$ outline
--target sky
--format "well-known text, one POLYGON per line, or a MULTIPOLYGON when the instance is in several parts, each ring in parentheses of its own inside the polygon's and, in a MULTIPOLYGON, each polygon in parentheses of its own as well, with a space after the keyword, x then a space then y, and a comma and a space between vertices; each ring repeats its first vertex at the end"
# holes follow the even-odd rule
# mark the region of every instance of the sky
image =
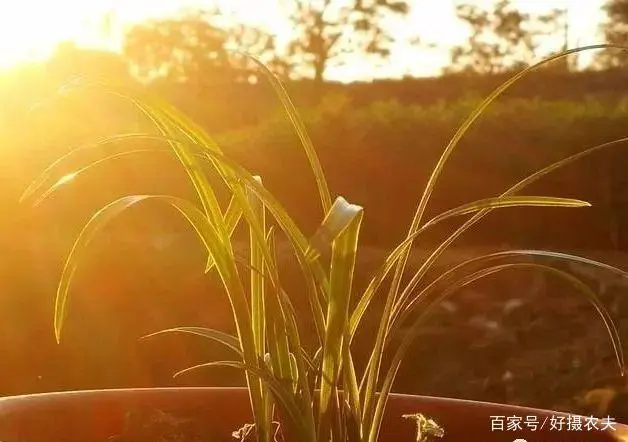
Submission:
MULTIPOLYGON (((242 22, 262 26, 276 34, 280 41, 289 35, 291 29, 282 14, 281 3, 287 0, 36 0, 21 0, 9 3, 0 10, 0 68, 11 67, 21 62, 41 59, 50 55, 60 41, 74 41, 81 46, 119 50, 124 27, 145 19, 165 16, 187 7, 218 6, 229 11, 242 22), (103 34, 102 17, 108 12, 113 12, 113 32, 108 35, 103 34)), ((405 75, 422 76, 437 75, 449 59, 448 47, 464 41, 468 31, 454 16, 455 0, 411 0, 411 14, 392 24, 397 39, 389 59, 380 66, 374 66, 362 59, 352 60, 328 72, 327 79, 345 81, 366 79, 365 72, 370 77, 400 77, 405 75), (427 43, 436 43, 439 47, 431 49, 414 47, 405 42, 415 36, 427 43)), ((600 43, 600 37, 596 34, 600 21, 604 16, 601 10, 602 0, 512 0, 521 11, 542 12, 554 8, 569 7, 570 31, 570 46, 600 43)), ((547 51, 558 50, 563 44, 559 36, 556 41, 548 43, 547 51)), ((490 6, 492 0, 471 0, 467 2, 490 6)), ((580 58, 584 64, 588 54, 580 58)))

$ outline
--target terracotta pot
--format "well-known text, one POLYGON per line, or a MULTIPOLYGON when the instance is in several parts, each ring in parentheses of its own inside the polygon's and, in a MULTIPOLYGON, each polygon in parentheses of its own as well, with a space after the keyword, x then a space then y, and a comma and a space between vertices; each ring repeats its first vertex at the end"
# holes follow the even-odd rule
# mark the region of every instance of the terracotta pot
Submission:
MULTIPOLYGON (((235 441, 231 432, 251 421, 247 390, 241 388, 156 388, 60 392, 0 398, 0 441, 5 442, 101 442, 109 441, 130 442, 206 442, 235 441)), ((389 400, 380 438, 380 442, 415 442, 415 425, 412 421, 402 418, 403 414, 421 412, 434 419, 446 430, 442 442, 512 442, 516 440, 558 442, 590 442, 620 440, 616 438, 628 435, 628 426, 615 424, 615 430, 585 429, 574 431, 567 431, 568 415, 551 411, 465 400, 393 394, 389 400), (523 429, 515 431, 508 430, 508 416, 511 422, 521 419, 523 429), (544 426, 533 432, 533 416, 544 426), (549 424, 558 422, 563 417, 563 427, 560 431, 549 424), (504 430, 498 428, 502 421, 504 430)))

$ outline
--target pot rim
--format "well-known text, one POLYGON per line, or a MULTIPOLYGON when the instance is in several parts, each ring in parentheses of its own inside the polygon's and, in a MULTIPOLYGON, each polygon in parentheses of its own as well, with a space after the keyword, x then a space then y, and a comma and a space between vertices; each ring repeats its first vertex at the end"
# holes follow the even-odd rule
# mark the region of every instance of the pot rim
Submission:
MULTIPOLYGON (((203 386, 186 386, 182 387, 135 387, 88 389, 64 390, 4 396, 0 397, 0 406, 4 403, 17 400, 57 398, 99 396, 114 395, 139 395, 161 393, 172 394, 190 392, 202 393, 216 391, 243 394, 248 391, 247 387, 203 386)), ((448 403, 477 407, 496 408, 503 408, 515 411, 541 413, 551 413, 555 415, 577 415, 577 413, 562 412, 550 409, 541 408, 518 405, 496 402, 428 395, 421 395, 405 393, 392 393, 388 395, 389 399, 404 400, 421 400, 443 404, 448 403)))

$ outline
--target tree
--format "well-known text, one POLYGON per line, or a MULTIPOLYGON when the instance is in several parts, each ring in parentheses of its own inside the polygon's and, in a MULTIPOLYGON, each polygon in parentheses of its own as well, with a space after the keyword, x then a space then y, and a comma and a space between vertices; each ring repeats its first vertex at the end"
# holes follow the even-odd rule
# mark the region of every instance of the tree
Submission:
MULTIPOLYGON (((619 45, 628 46, 628 0, 607 0, 602 8, 606 15, 606 19, 601 25, 601 29, 606 43, 619 45)), ((628 65, 628 51, 617 49, 606 49, 597 53, 593 60, 594 67, 603 69, 607 68, 622 67, 628 65)))
POLYGON ((290 0, 292 7, 289 16, 294 32, 288 48, 288 57, 293 68, 302 67, 309 71, 316 85, 322 83, 327 68, 334 63, 342 63, 344 58, 351 53, 363 56, 385 57, 389 55, 392 36, 385 30, 384 22, 390 15, 403 16, 409 12, 409 1, 403 0, 290 0))
MULTIPOLYGON (((563 8, 556 8, 543 15, 535 16, 536 24, 537 36, 545 36, 555 34, 562 36, 562 44, 558 51, 552 51, 548 56, 571 49, 570 38, 569 7, 563 8)), ((543 67, 544 70, 548 71, 568 73, 577 69, 578 59, 578 53, 565 56, 543 67)))
POLYGON ((454 72, 459 71, 483 74, 494 74, 520 68, 528 64, 534 60, 538 37, 547 35, 557 30, 557 26, 560 26, 558 17, 565 12, 558 10, 553 10, 549 13, 535 16, 520 11, 511 5, 510 0, 499 0, 491 11, 474 5, 466 4, 460 4, 456 6, 456 16, 471 28, 471 32, 468 42, 463 45, 455 46, 451 51, 451 66, 447 68, 445 72, 454 72))
POLYGON ((224 47, 230 51, 231 63, 239 67, 239 69, 246 73, 246 79, 257 79, 259 72, 258 67, 247 57, 240 54, 242 53, 252 55, 256 57, 278 76, 284 78, 289 76, 290 68, 289 64, 286 59, 280 56, 276 49, 275 37, 259 28, 238 24, 230 26, 228 33, 228 38, 224 47))
POLYGON ((258 57, 273 66, 274 38, 262 30, 237 24, 226 26, 220 24, 220 19, 225 17, 217 10, 193 10, 184 12, 179 17, 147 21, 134 26, 126 33, 124 45, 124 54, 132 65, 137 76, 145 80, 163 78, 170 81, 202 84, 213 83, 247 81, 256 76, 254 67, 250 60, 233 51, 241 51, 258 57))

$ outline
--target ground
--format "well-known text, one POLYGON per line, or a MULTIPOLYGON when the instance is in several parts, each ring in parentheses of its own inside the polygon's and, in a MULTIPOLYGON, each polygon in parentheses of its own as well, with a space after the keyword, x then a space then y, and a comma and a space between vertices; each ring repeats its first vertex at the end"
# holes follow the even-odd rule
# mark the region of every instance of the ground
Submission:
MULTIPOLYGON (((467 287, 443 302, 424 328, 410 358, 399 374, 398 383, 412 392, 508 403, 569 411, 576 411, 575 397, 588 389, 604 386, 622 386, 625 381, 621 378, 616 357, 603 321, 591 304, 568 284, 551 277, 539 278, 539 272, 514 272, 500 277, 491 277, 482 283, 467 287)), ((595 289, 615 320, 621 337, 625 337, 628 327, 626 294, 628 287, 621 279, 604 272, 594 275, 580 276, 595 289)), ((624 268, 625 255, 606 252, 582 252, 584 256, 602 260, 624 268)))

